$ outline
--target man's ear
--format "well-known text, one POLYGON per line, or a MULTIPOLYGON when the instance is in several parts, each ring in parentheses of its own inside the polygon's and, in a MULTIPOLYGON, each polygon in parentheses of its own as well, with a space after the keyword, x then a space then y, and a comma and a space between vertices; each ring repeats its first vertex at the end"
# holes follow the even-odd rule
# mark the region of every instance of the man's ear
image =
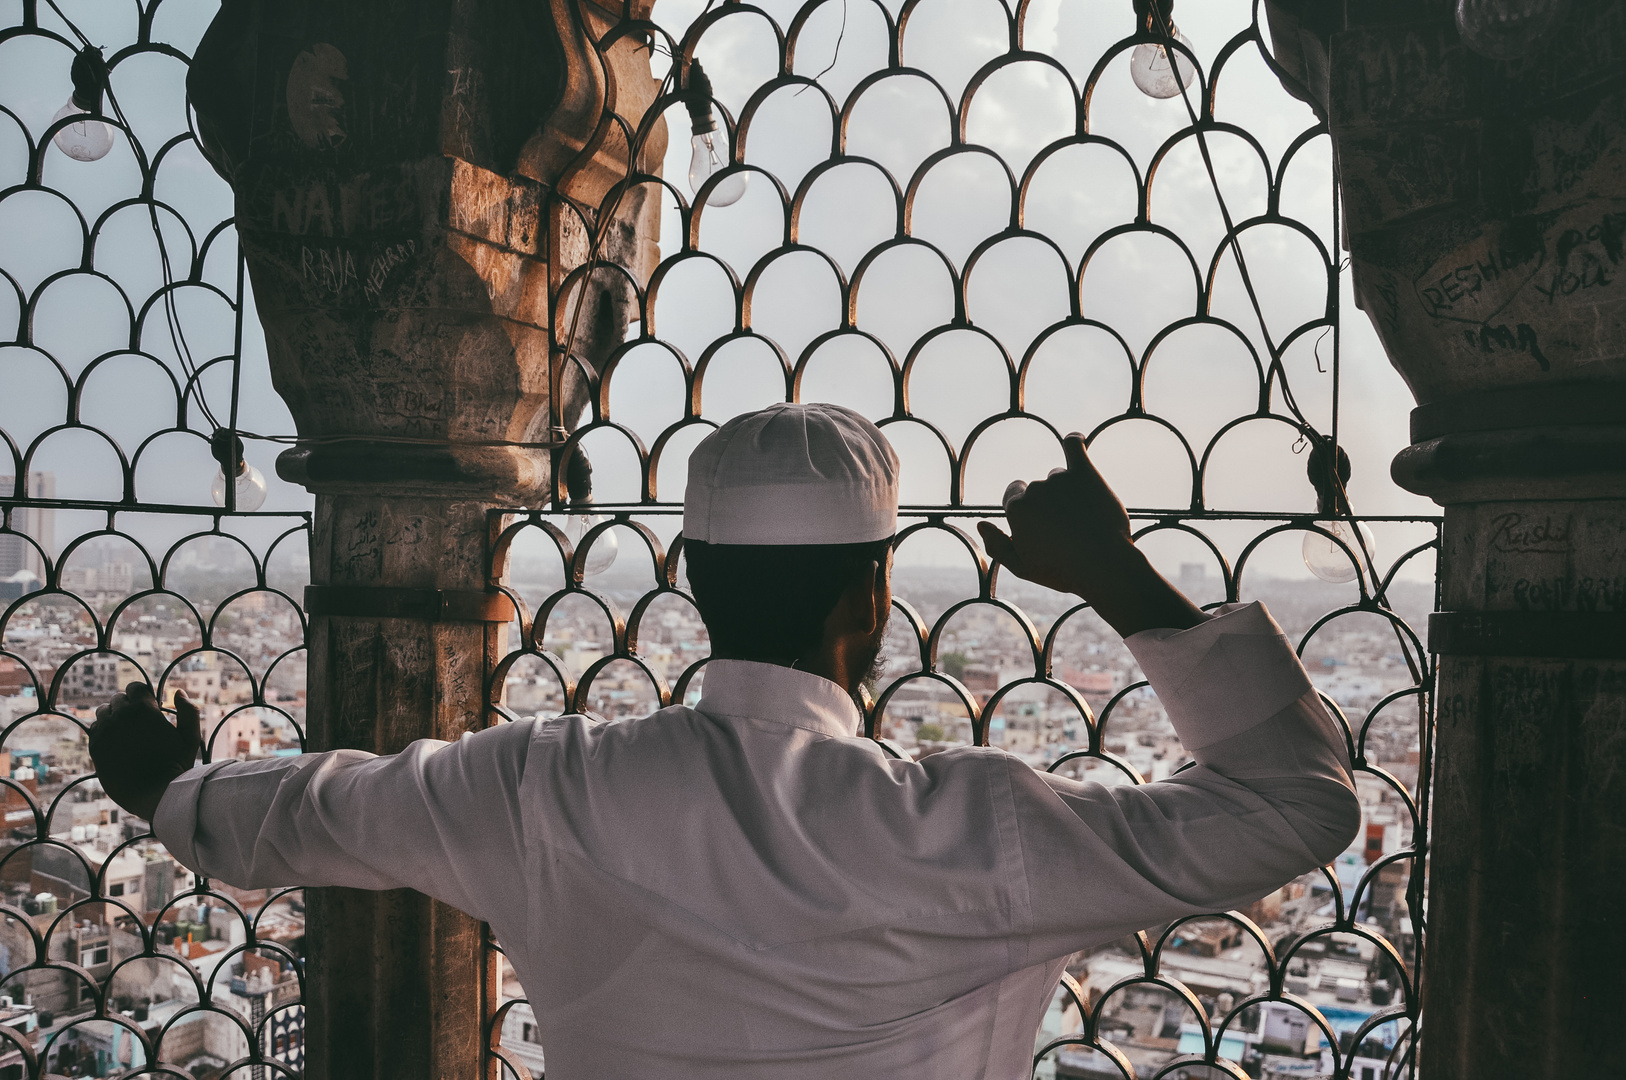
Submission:
POLYGON ((867 582, 861 579, 859 586, 861 606, 858 610, 864 633, 872 633, 885 621, 890 598, 889 566, 887 561, 871 561, 867 582))
POLYGON ((825 633, 827 642, 834 635, 874 633, 884 581, 872 560, 869 573, 856 573, 826 620, 825 633))

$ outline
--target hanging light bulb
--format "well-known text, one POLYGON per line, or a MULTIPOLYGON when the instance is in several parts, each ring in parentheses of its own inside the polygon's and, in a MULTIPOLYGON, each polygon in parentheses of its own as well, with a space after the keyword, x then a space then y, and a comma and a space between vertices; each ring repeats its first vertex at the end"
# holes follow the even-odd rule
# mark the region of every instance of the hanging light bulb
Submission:
MULTIPOLYGON (((1147 42, 1137 46, 1131 55, 1130 68, 1131 76, 1137 87, 1148 96, 1159 99, 1175 97, 1195 79, 1195 67, 1190 58, 1183 53, 1163 44, 1147 42)), ((1135 0, 1136 11, 1142 22, 1142 28, 1162 38, 1166 36, 1189 49, 1190 43, 1170 19, 1174 0, 1135 0)))
MULTIPOLYGON (((606 516, 592 512, 593 498, 591 476, 591 464, 579 446, 566 465, 566 484, 570 507, 563 529, 574 550, 579 550, 588 532, 606 520, 606 516)), ((606 571, 616 560, 620 548, 615 529, 607 529, 595 539, 584 564, 584 575, 595 575, 606 571)))
POLYGON ((241 512, 250 512, 258 509, 264 504, 268 490, 266 480, 260 471, 247 463, 243 456, 243 444, 230 430, 218 428, 211 439, 211 453, 220 464, 211 486, 211 498, 217 506, 228 507, 228 487, 234 492, 233 510, 241 512), (228 483, 228 471, 233 479, 228 483))
MULTIPOLYGON (((619 543, 614 529, 609 529, 596 538, 585 561, 584 568, 585 575, 596 575, 609 569, 615 563, 619 549, 619 543)), ((573 547, 578 550, 586 534, 593 528, 607 520, 605 515, 583 512, 573 512, 566 519, 564 530, 573 547)), ((572 508, 579 511, 584 508, 572 508)))
MULTIPOLYGON (((243 461, 233 483, 235 491, 235 510, 240 511, 254 511, 262 506, 267 496, 267 485, 262 472, 243 461)), ((211 485, 211 495, 216 505, 224 508, 227 504, 226 495, 227 483, 225 471, 218 471, 211 485)))
POLYGON ((1364 523, 1332 519, 1316 520, 1316 525, 1337 537, 1343 546, 1326 536, 1315 532, 1306 532, 1302 548, 1302 556, 1307 567, 1317 578, 1330 583, 1342 583, 1354 580, 1358 574, 1357 562, 1371 558, 1375 552, 1375 540, 1370 528, 1364 523))
POLYGON ((72 61, 71 73, 74 89, 68 101, 53 117, 53 123, 74 116, 82 118, 57 130, 53 140, 58 149, 74 160, 89 162, 99 160, 109 152, 114 142, 115 130, 111 124, 93 118, 102 114, 102 101, 107 83, 107 68, 100 49, 87 45, 72 61))
POLYGON ((1528 53, 1561 17, 1568 5, 1568 0, 1458 0, 1455 17, 1461 40, 1472 50, 1490 59, 1511 59, 1528 53))
MULTIPOLYGON (((727 137, 719 129, 712 106, 712 86, 699 61, 690 62, 684 100, 691 118, 692 138, 692 152, 688 175, 691 191, 697 193, 711 176, 727 166, 727 137)), ((743 171, 731 175, 719 182, 705 201, 710 206, 726 206, 735 203, 744 195, 750 175, 743 171)))
POLYGON ((1309 478, 1317 493, 1318 517, 1314 524, 1332 536, 1306 531, 1301 551, 1306 566, 1317 578, 1330 583, 1344 583, 1354 580, 1365 563, 1375 560, 1376 548, 1374 535, 1366 524, 1349 520, 1350 509, 1344 487, 1350 476, 1350 460, 1342 448, 1336 448, 1336 458, 1332 442, 1312 435, 1313 443, 1308 464, 1309 478), (1336 459, 1336 474, 1332 466, 1336 459))

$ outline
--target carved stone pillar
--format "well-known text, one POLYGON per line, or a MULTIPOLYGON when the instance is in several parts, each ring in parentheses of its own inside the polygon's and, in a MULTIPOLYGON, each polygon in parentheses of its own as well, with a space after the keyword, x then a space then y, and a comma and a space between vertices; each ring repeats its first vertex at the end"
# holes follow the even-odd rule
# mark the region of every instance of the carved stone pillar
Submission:
MULTIPOLYGON (((317 493, 309 608, 309 746, 315 750, 349 747, 390 754, 421 737, 451 739, 483 725, 484 677, 507 643, 498 639, 507 605, 485 591, 493 507, 545 501, 551 490, 552 415, 573 416, 584 386, 566 384, 579 399, 550 410, 551 284, 584 258, 594 210, 627 166, 600 115, 608 105, 636 119, 655 93, 647 51, 625 46, 606 62, 593 56, 569 8, 502 0, 228 0, 200 46, 188 84, 209 155, 234 186, 237 221, 276 384, 305 441, 281 455, 278 472, 317 493), (560 192, 589 209, 560 214, 560 192)), ((312 1080, 445 1080, 483 1076, 481 1021, 497 985, 476 921, 417 893, 311 889, 308 900, 307 1069, 312 1080)), ((648 275, 659 204, 636 189, 623 200, 605 255, 648 275)), ((629 297, 601 288, 589 296, 575 351, 597 365, 622 337, 629 297)), ((661 161, 665 130, 654 132, 644 160, 661 161)))
POLYGON ((1626 3, 1574 0, 1562 22, 1519 60, 1492 62, 1463 47, 1446 0, 1364 5, 1275 0, 1270 13, 1278 60, 1330 116, 1357 297, 1416 396, 1411 445, 1393 464, 1395 480, 1445 506, 1441 612, 1431 620, 1430 646, 1440 654, 1421 1066, 1422 1076, 1563 1078, 1618 1073, 1626 940, 1616 918, 1626 871, 1626 208, 1626 3))

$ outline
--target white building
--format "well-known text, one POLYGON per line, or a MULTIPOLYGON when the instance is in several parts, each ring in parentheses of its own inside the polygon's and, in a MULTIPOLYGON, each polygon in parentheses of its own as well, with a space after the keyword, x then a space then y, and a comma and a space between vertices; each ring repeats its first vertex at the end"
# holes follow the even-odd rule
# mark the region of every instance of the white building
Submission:
MULTIPOLYGON (((27 534, 49 553, 55 549, 55 510, 33 506, 21 506, 12 508, 10 522, 12 534, 0 534, 0 583, 25 572, 41 583, 46 579, 46 568, 36 549, 15 533, 27 534)), ((28 475, 26 497, 36 499, 55 499, 55 476, 49 472, 35 472, 28 475)), ((11 495, 16 477, 0 475, 0 492, 11 495)))

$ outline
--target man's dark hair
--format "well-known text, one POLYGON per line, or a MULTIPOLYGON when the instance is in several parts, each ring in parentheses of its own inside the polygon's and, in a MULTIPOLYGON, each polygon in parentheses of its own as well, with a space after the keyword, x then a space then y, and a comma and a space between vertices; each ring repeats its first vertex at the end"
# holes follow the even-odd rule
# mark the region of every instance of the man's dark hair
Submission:
POLYGON ((683 542, 688 578, 698 610, 708 630, 713 654, 740 659, 782 662, 800 660, 819 649, 825 623, 846 589, 872 575, 872 563, 885 567, 892 538, 880 540, 855 544, 762 546, 713 544, 687 538, 683 542))

